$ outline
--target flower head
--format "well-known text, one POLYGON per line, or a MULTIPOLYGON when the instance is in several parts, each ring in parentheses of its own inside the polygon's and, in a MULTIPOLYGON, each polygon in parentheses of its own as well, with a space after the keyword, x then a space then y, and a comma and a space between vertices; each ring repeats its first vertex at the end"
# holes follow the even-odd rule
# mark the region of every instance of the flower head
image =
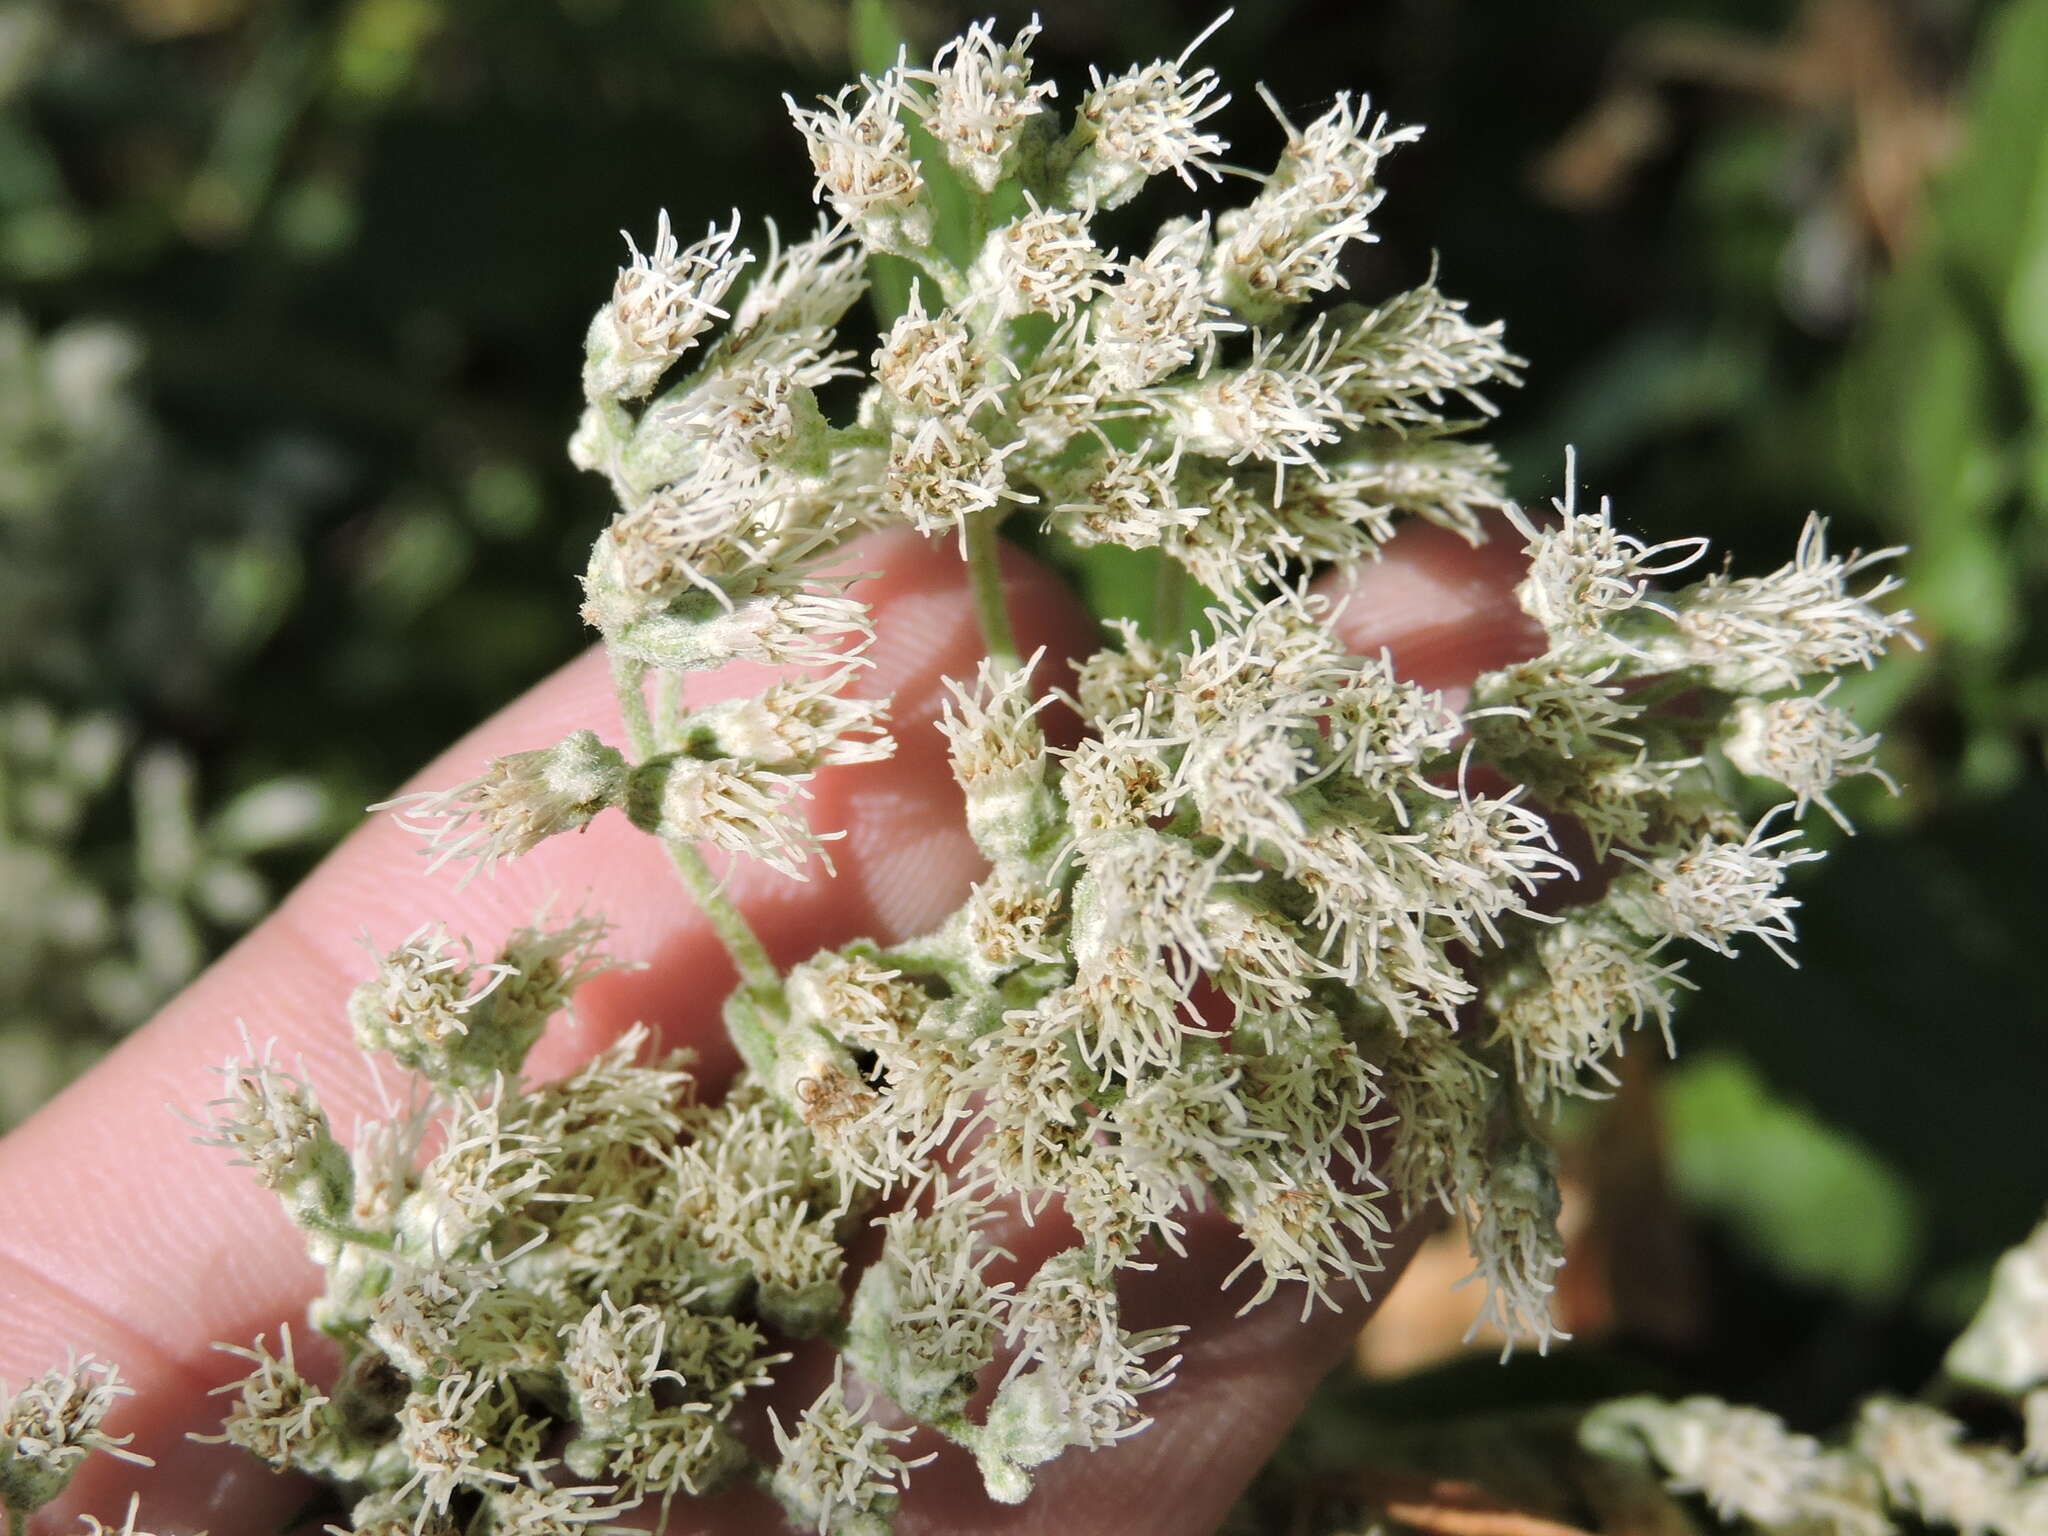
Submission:
POLYGON ((1225 11, 1172 61, 1156 61, 1107 78, 1091 67, 1090 88, 1079 103, 1079 127, 1087 135, 1081 157, 1069 177, 1077 198, 1110 209, 1130 200, 1150 177, 1171 173, 1193 189, 1198 171, 1219 180, 1222 168, 1216 158, 1228 150, 1226 141, 1203 126, 1230 101, 1213 69, 1187 70, 1190 57, 1233 13, 1225 11))
POLYGON ((928 93, 912 96, 909 104, 943 150, 953 168, 983 194, 993 192, 1011 170, 1026 124, 1047 110, 1045 102, 1057 93, 1053 83, 1032 84, 1028 48, 1042 30, 1034 19, 1007 46, 996 41, 991 23, 978 23, 939 50, 930 69, 908 76, 929 87, 928 93))
POLYGON ((909 151, 909 135, 903 119, 911 98, 909 83, 900 69, 847 88, 812 110, 786 99, 790 115, 806 142, 816 176, 816 191, 872 248, 919 249, 931 240, 931 212, 924 202, 924 178, 909 151))
POLYGON ((722 231, 714 225, 704 239, 686 248, 678 244, 665 211, 659 217, 655 242, 645 254, 625 235, 632 260, 619 274, 611 303, 593 322, 584 387, 590 398, 642 399, 647 395, 672 364, 688 352, 714 323, 727 315, 719 303, 751 256, 734 248, 738 219, 722 231))
POLYGON ((493 760, 479 777, 448 790, 414 793, 370 808, 392 810, 400 825, 423 840, 433 869, 451 860, 471 859, 476 869, 489 869, 500 860, 519 857, 558 833, 579 830, 603 810, 620 803, 627 776, 624 756, 588 730, 578 730, 552 748, 515 753, 493 760))
POLYGON ((0 1383, 0 1506, 12 1516, 24 1516, 43 1507, 63 1491, 86 1456, 97 1449, 146 1466, 149 1459, 125 1450, 128 1437, 107 1435, 101 1424, 121 1398, 132 1395, 113 1366, 88 1355, 32 1380, 11 1394, 0 1383))

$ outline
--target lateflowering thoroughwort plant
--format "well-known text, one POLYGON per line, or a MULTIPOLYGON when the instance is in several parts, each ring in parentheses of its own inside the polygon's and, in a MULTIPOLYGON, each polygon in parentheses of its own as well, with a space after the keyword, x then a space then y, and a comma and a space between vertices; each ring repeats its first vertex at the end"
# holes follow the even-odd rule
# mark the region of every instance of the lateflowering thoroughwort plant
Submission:
POLYGON ((400 804, 438 861, 483 868, 612 813, 659 839, 740 972, 724 1015, 746 1070, 717 1104, 636 1031, 566 1081, 522 1086, 525 1052, 605 960, 599 916, 522 931, 487 962, 436 928, 385 956, 349 1005, 359 1042, 424 1078, 432 1105, 338 1143, 305 1085, 261 1059, 230 1066, 215 1131, 284 1200, 328 1274, 311 1318, 347 1356, 331 1389, 299 1374, 288 1338, 255 1347, 225 1438, 350 1489, 359 1532, 569 1531, 753 1471, 808 1528, 886 1530, 911 1466, 873 1394, 973 1451, 994 1499, 1022 1500, 1049 1459, 1130 1436, 1174 1373, 1176 1329, 1133 1331, 1119 1315, 1118 1271, 1175 1259, 1193 1209, 1219 1208, 1244 1234, 1243 1303, 1333 1304, 1368 1285, 1392 1226, 1430 1204, 1465 1221, 1494 1322, 1543 1342, 1560 1249, 1546 1111, 1605 1081, 1605 1059, 1648 1020, 1667 1033, 1687 944, 1789 943, 1798 813, 1871 764, 1872 744, 1804 681, 1871 662, 1903 629, 1870 556, 1830 554, 1817 521, 1779 573, 1676 585, 1698 543, 1646 546, 1567 495, 1552 518, 1506 508, 1494 455, 1467 435, 1518 360, 1431 282, 1372 306, 1344 297, 1343 254, 1371 236, 1380 160, 1415 137, 1349 96, 1300 126, 1247 201, 1112 251, 1092 227, 1156 176, 1220 181, 1219 82, 1187 57, 1091 78, 1069 123, 1031 71, 1032 25, 1005 42, 987 26, 813 107, 791 106, 831 217, 812 237, 753 257, 732 225, 685 246, 663 218, 590 326, 575 461, 611 481, 620 509, 591 552, 583 609, 611 656, 625 736, 585 729, 486 764, 471 782, 400 804), (990 659, 956 685, 943 728, 987 873, 953 917, 914 943, 852 943, 782 971, 723 893, 707 850, 807 878, 828 865, 828 838, 801 815, 816 771, 890 754, 883 703, 849 693, 869 630, 860 590, 829 564, 856 531, 898 523, 959 544, 972 576, 990 659), (1503 511, 1528 544, 1519 600, 1550 640, 1542 656, 1481 677, 1461 706, 1342 646, 1308 573, 1372 554, 1406 516, 1477 537, 1503 511), (1164 621, 1150 634, 1125 626, 1078 670, 1079 746, 1048 745, 1046 668, 1018 652, 995 570, 999 526, 1025 516, 1070 542, 1157 552, 1164 621), (776 1427, 762 1466, 732 1429, 736 1406, 774 1381, 790 1340, 823 1337, 841 1358, 823 1395, 776 1427), (835 339, 874 254, 909 260, 919 281, 865 365, 835 339), (1078 1238, 1027 1277, 996 1279, 994 1222, 1060 1196, 1078 1238), (738 659, 786 669, 757 697, 686 709, 680 675, 738 659), (1750 822, 1730 794, 1738 770, 1790 790, 1789 813, 1750 822), (843 420, 820 403, 842 378, 863 383, 843 420), (880 1255, 855 1274, 847 1246, 875 1225, 880 1255), (1192 634, 1176 616, 1198 592, 1207 616, 1192 634))

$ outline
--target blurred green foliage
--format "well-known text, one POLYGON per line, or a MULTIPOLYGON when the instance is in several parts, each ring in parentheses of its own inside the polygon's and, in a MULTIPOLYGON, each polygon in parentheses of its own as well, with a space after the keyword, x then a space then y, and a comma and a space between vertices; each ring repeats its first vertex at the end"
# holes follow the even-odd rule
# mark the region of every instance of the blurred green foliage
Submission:
POLYGON ((293 550, 263 529, 261 483, 238 486, 199 474, 152 423, 132 387, 137 352, 126 331, 103 322, 77 321, 40 337, 18 316, 0 312, 0 681, 0 1126, 18 1120, 123 1030, 141 1022, 195 974, 211 950, 258 918, 271 901, 262 856, 312 840, 336 825, 327 796, 303 776, 230 774, 220 803, 202 817, 191 751, 167 734, 144 735, 147 716, 193 706, 218 687, 292 606, 293 550))
POLYGON ((2048 92, 2042 89, 2042 62, 2048 59, 2048 4, 2019 0, 1986 27, 1967 98, 1967 149, 1929 201, 1927 234, 1883 285, 1826 401, 1833 416, 1833 454, 1849 494, 1913 551, 1907 568, 1932 651, 1916 689, 1954 714, 1962 739, 1951 792, 1975 796, 2008 790, 2038 771, 2048 727, 2048 618, 2039 601, 2048 584, 2048 92))
POLYGON ((1691 1057, 1671 1076, 1665 1097, 1674 1187, 1693 1209, 1724 1220, 1752 1248, 1798 1282, 1832 1286, 1861 1303, 1891 1301, 1908 1276, 1918 1249, 1919 1216, 1904 1180, 1856 1141, 1801 1108, 1774 1100, 1753 1069, 1738 1057, 1713 1051, 1691 1057))
MULTIPOLYGON (((63 939, 0 920, 0 1120, 23 1109, 214 951, 363 804, 580 646, 573 576, 607 506, 565 463, 581 331, 620 259, 619 228, 645 233, 665 205, 683 231, 728 212, 808 226, 808 171, 776 98, 810 98, 887 53, 894 27, 928 47, 975 13, 956 5, 788 0, 100 0, 0 0, 0 706, 0 879, 10 912, 100 910, 63 939)), ((1799 971, 1761 955, 1703 969, 1680 1043, 1723 1053, 1668 1080, 1674 1183, 1703 1234, 1708 1316, 1690 1341, 1615 1338, 1561 1376, 1456 1376, 1451 1395, 1530 1390, 1569 1401, 1654 1379, 1750 1393, 1820 1424, 1877 1382, 1909 1384, 2048 1191, 2048 1148, 2031 1121, 2048 1069, 2048 991, 2031 959, 2048 921, 2043 755, 2048 724, 2048 0, 1601 0, 1561 9, 1457 0, 1275 0, 1247 6, 1202 51, 1237 95, 1220 124, 1248 166, 1269 161, 1280 134, 1247 87, 1263 77, 1290 112, 1356 87, 1429 134, 1392 161, 1381 233, 1353 274, 1363 296, 1419 280, 1431 262, 1532 364, 1499 434, 1528 501, 1558 492, 1565 443, 1625 526, 1654 538, 1706 532, 1741 566, 1775 565, 1815 507, 1842 545, 1903 544, 1924 653, 1848 683, 1905 793, 1844 796, 1863 827, 1806 883, 1799 971)), ((1088 66, 1173 54, 1211 18, 1210 0, 1047 1, 1041 55, 1070 91, 1088 66)), ((1103 611, 1145 612, 1150 571, 1114 552, 1076 575, 1103 611)))

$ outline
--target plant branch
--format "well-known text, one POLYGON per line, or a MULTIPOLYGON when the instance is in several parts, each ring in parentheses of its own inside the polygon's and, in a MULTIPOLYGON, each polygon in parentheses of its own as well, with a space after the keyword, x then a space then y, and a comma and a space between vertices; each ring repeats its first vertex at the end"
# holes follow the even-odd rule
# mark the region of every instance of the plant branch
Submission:
POLYGON ((710 922, 740 974, 742 984, 751 990, 772 992, 781 985, 781 973, 743 913, 724 893, 717 878, 697 848, 681 839, 667 838, 661 839, 682 882, 710 922))
POLYGON ((987 652, 1003 672, 1011 671, 1021 663, 1021 654, 1003 594, 997 533, 999 518, 994 512, 968 517, 962 538, 972 584, 977 617, 987 652))
POLYGON ((644 663, 626 658, 615 650, 608 652, 616 698, 634 760, 639 763, 654 755, 656 750, 654 731, 644 692, 644 680, 648 669, 644 663))
MULTIPOLYGON (((692 844, 680 838, 660 838, 681 881, 712 926, 739 973, 744 986, 756 990, 776 988, 781 974, 742 911, 726 896, 708 863, 692 844)), ((636 762, 655 755, 655 733, 644 693, 645 665, 612 652, 611 657, 613 680, 619 708, 636 762)))

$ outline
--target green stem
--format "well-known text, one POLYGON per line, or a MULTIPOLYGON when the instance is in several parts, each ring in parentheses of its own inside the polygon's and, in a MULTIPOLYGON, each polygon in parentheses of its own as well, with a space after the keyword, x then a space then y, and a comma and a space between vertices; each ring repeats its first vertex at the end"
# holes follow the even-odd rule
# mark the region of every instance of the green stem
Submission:
POLYGON ((990 195, 970 192, 970 219, 967 262, 969 267, 977 260, 986 241, 991 221, 991 205, 992 199, 990 195))
POLYGON ((301 1224, 310 1230, 340 1241, 387 1253, 396 1252, 396 1245, 392 1236, 358 1227, 346 1222, 316 1216, 302 1217, 301 1224))
MULTIPOLYGON (((693 845, 681 839, 664 837, 662 842, 677 873, 727 951, 747 988, 772 991, 780 983, 780 972, 742 912, 725 896, 707 862, 693 845)), ((655 734, 644 692, 645 664, 612 652, 611 659, 615 692, 635 761, 644 761, 655 753, 655 734)))
POLYGON ((948 306, 963 307, 969 296, 970 289, 963 271, 934 246, 905 253, 921 274, 930 279, 938 289, 942 302, 948 306))
POLYGON ((656 753, 655 738, 644 690, 644 681, 647 670, 645 663, 630 659, 612 650, 609 654, 615 693, 635 761, 643 761, 656 753))
POLYGON ((673 671, 663 671, 657 675, 654 717, 657 743, 664 750, 672 750, 681 737, 681 723, 685 712, 681 673, 673 671))
POLYGON ((870 447, 889 448, 894 440, 891 432, 879 428, 850 425, 849 426, 831 429, 830 440, 835 447, 870 447))
POLYGON ((963 539, 974 595, 977 617, 987 651, 1001 672, 1011 671, 1021 663, 1021 654, 1002 591, 997 527, 1000 515, 990 512, 967 518, 963 539))
POLYGON ((680 839, 663 838, 663 842, 672 863, 686 888, 705 914, 739 972, 743 985, 753 991, 772 992, 780 985, 781 973, 742 912, 725 896, 707 862, 694 846, 680 839))

